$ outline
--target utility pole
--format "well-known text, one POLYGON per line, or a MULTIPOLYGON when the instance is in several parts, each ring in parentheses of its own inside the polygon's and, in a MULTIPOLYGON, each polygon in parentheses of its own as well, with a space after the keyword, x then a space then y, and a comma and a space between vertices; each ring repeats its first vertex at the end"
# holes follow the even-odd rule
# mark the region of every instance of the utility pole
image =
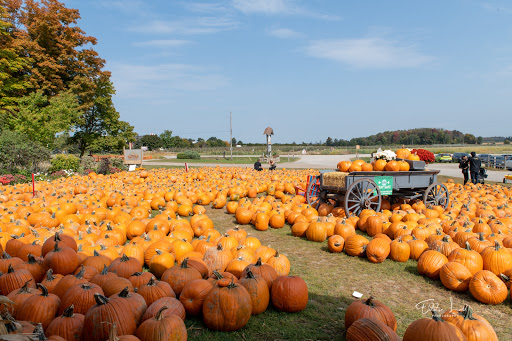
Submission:
POLYGON ((233 141, 232 132, 232 114, 230 110, 230 158, 232 161, 233 157, 233 153, 232 155, 233 150, 233 146, 232 145, 233 141))

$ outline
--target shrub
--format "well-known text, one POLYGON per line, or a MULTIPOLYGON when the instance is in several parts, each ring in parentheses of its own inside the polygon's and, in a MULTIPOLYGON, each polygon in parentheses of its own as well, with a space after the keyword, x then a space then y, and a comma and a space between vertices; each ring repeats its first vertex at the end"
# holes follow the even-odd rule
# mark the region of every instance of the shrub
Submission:
POLYGON ((177 159, 200 159, 200 154, 194 151, 184 151, 186 152, 178 153, 177 155, 177 159))
POLYGON ((32 172, 36 173, 41 170, 42 164, 50 159, 50 151, 37 142, 30 141, 26 135, 20 133, 7 130, 0 131, 0 173, 19 173, 21 172, 29 174, 32 172))
POLYGON ((94 157, 90 156, 83 156, 81 160, 80 165, 84 169, 88 169, 95 170, 97 167, 97 162, 96 162, 94 157))
POLYGON ((510 140, 506 139, 504 142, 504 144, 509 145, 511 143, 510 140))
POLYGON ((127 170, 126 164, 125 166, 124 163, 124 159, 122 158, 111 158, 110 160, 112 168, 113 167, 122 170, 127 170))
POLYGON ((106 175, 110 173, 111 164, 110 163, 110 158, 102 158, 98 167, 97 173, 100 174, 106 175))
POLYGON ((57 172, 63 170, 71 170, 75 172, 79 170, 80 164, 80 159, 77 157, 73 155, 69 154, 60 154, 51 159, 51 163, 50 172, 57 172))

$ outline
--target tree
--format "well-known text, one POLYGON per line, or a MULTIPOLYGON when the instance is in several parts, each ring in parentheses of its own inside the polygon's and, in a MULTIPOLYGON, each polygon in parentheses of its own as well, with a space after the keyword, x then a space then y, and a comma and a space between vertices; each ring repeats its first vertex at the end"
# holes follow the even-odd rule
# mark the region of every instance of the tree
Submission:
POLYGON ((56 134, 69 132, 73 124, 79 117, 78 103, 75 96, 69 91, 60 93, 60 94, 49 99, 41 91, 37 91, 21 98, 18 101, 18 110, 16 114, 8 120, 8 126, 13 130, 26 134, 30 140, 39 142, 48 148, 52 149, 55 145, 56 134))
POLYGON ((5 7, 2 0, 0 0, 0 89, 0 106, 12 109, 15 107, 16 99, 25 95, 27 90, 32 87, 31 83, 28 79, 27 71, 32 60, 22 54, 22 48, 16 44, 14 33, 16 30, 12 23, 8 22, 10 16, 5 7))
POLYGON ((236 138, 233 137, 231 141, 232 145, 235 146, 237 145, 237 141, 236 138))
POLYGON ((477 144, 482 144, 483 142, 483 137, 481 136, 480 135, 477 139, 477 144))
POLYGON ((160 134, 160 138, 162 141, 162 147, 168 149, 174 147, 171 145, 172 139, 171 141, 172 135, 172 131, 170 130, 164 130, 164 132, 160 134))
POLYGON ((162 147, 162 142, 161 138, 157 135, 145 135, 140 139, 138 140, 136 144, 139 148, 143 146, 148 147, 149 150, 154 150, 158 149, 162 147))
POLYGON ((476 144, 476 139, 474 135, 468 133, 464 135, 464 143, 469 144, 476 144))
POLYGON ((326 146, 333 146, 333 139, 330 137, 328 137, 325 143, 326 146))
POLYGON ((80 154, 81 158, 84 154, 86 149, 98 140, 109 141, 109 144, 121 147, 127 143, 135 141, 135 135, 133 132, 133 127, 126 122, 120 120, 120 114, 116 111, 112 100, 112 96, 115 92, 113 85, 105 73, 101 78, 95 80, 94 92, 84 92, 79 98, 83 110, 74 127, 74 134, 71 140, 79 144, 80 154), (110 136, 109 140, 104 138, 110 136))

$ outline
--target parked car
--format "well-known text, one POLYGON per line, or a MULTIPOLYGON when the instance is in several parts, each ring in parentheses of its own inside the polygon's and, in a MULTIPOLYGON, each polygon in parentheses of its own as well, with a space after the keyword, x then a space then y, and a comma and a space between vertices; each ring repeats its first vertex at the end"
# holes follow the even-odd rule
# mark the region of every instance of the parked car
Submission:
POLYGON ((454 153, 452 156, 452 162, 459 163, 461 159, 464 155, 468 157, 469 159, 470 155, 466 153, 454 153))
POLYGON ((436 162, 451 162, 452 160, 452 155, 447 153, 440 153, 442 154, 438 154, 436 158, 436 162))

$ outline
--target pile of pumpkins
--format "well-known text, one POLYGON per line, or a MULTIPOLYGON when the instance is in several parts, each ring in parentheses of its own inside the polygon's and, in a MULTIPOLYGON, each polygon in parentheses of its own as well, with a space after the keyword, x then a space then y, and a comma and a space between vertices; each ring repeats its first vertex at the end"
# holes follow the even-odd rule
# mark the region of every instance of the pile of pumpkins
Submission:
MULTIPOLYGON (((35 184, 39 195, 31 196, 31 187, 24 185, 0 187, 0 288, 3 324, 0 333, 35 333, 41 330, 53 340, 125 340, 186 339, 187 333, 184 322, 186 316, 201 316, 208 329, 232 332, 245 326, 251 316, 265 312, 270 302, 279 311, 296 312, 305 309, 308 301, 307 284, 298 276, 289 276, 290 263, 286 256, 267 246, 237 227, 221 234, 206 213, 205 205, 221 209, 232 195, 244 198, 252 191, 261 192, 273 186, 277 172, 255 172, 239 169, 230 173, 223 169, 202 169, 197 171, 167 170, 144 171, 103 176, 92 173, 85 177, 77 176, 35 184)), ((284 177, 287 183, 299 178, 300 172, 292 172, 284 177)))
POLYGON ((337 170, 343 172, 354 172, 363 171, 367 172, 374 171, 410 171, 410 166, 408 162, 404 161, 405 160, 420 161, 419 156, 411 153, 409 149, 404 148, 396 151, 397 158, 404 160, 394 160, 388 161, 382 159, 376 160, 371 163, 368 163, 363 160, 345 161, 340 161, 337 165, 337 170))
POLYGON ((486 304, 500 304, 506 300, 512 281, 512 207, 508 207, 512 199, 512 190, 500 185, 459 185, 452 183, 446 183, 451 195, 451 204, 445 211, 440 205, 428 208, 420 201, 390 205, 388 201, 384 199, 382 213, 364 209, 360 215, 347 217, 341 208, 333 208, 330 203, 323 203, 317 209, 309 208, 297 215, 292 211, 284 212, 293 235, 317 242, 327 241, 329 251, 335 253, 345 252, 348 256, 365 257, 372 263, 380 263, 388 259, 398 262, 406 262, 410 259, 416 260, 419 274, 434 279, 439 279, 446 288, 458 292, 469 291, 476 300, 486 304), (366 235, 356 233, 358 229, 366 235))
MULTIPOLYGON (((499 341, 493 328, 485 318, 473 313, 471 307, 467 305, 461 310, 451 310, 443 312, 432 310, 432 318, 424 318, 414 321, 407 327, 402 340, 407 341, 458 340, 499 341)), ((371 297, 367 299, 354 301, 347 308, 345 315, 346 341, 380 340, 401 341, 400 337, 396 334, 397 326, 397 321, 391 309, 381 302, 371 297)))

